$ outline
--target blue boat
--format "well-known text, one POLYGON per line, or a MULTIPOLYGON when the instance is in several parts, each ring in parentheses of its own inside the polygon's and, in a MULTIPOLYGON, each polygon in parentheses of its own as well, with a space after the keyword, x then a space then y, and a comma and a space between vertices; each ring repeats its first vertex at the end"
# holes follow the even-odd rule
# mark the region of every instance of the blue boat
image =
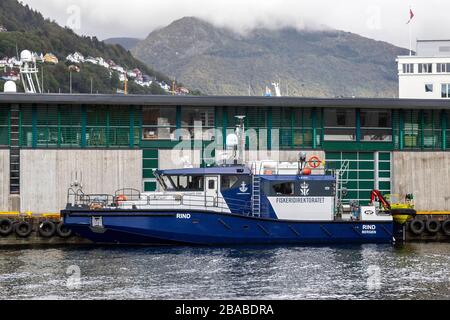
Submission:
POLYGON ((245 132, 242 115, 236 133, 227 137, 227 145, 232 153, 228 160, 218 166, 206 168, 189 168, 169 170, 156 170, 154 174, 159 186, 159 192, 143 193, 133 189, 118 190, 114 195, 88 195, 83 192, 80 184, 74 183, 68 193, 67 208, 61 212, 66 225, 79 235, 96 243, 107 244, 194 245, 221 246, 225 245, 284 244, 390 243, 394 241, 394 222, 392 214, 383 210, 374 200, 369 207, 354 203, 345 205, 342 200, 344 194, 343 177, 348 170, 348 164, 337 170, 327 170, 319 158, 313 155, 308 161, 305 153, 301 153, 297 163, 280 163, 272 161, 245 162, 245 132))
POLYGON ((394 227, 392 214, 378 211, 377 206, 345 206, 340 203, 338 185, 338 174, 313 174, 303 169, 284 168, 271 162, 261 162, 258 169, 241 165, 156 171, 155 175, 159 183, 160 192, 144 193, 131 189, 118 190, 115 195, 86 195, 79 189, 70 188, 68 198, 68 205, 62 212, 65 224, 80 236, 102 244, 197 245, 299 244, 374 243, 392 243, 394 227))

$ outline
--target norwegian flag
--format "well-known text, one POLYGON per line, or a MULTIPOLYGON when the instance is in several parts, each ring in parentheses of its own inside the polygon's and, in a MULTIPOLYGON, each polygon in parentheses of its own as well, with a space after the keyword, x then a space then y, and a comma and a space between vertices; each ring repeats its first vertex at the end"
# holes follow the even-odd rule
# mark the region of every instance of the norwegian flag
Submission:
POLYGON ((411 22, 415 15, 414 14, 411 8, 410 10, 410 18, 408 22, 406 23, 409 24, 411 22))

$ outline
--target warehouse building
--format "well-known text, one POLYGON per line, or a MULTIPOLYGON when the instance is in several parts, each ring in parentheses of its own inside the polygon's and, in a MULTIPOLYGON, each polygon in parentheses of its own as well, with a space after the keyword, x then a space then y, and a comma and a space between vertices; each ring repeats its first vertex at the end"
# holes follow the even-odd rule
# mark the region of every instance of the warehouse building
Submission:
POLYGON ((67 188, 75 179, 81 180, 87 193, 111 193, 120 188, 129 187, 152 192, 157 188, 152 170, 186 166, 206 166, 217 160, 220 152, 225 146, 225 137, 236 128, 239 114, 245 116, 245 127, 250 133, 247 139, 248 157, 295 162, 301 150, 325 160, 328 168, 339 168, 349 164, 346 200, 367 203, 374 188, 384 193, 415 194, 417 210, 450 211, 450 101, 442 100, 387 99, 320 99, 276 97, 217 97, 159 96, 0 94, 0 211, 15 211, 40 213, 57 212, 65 206, 67 188))

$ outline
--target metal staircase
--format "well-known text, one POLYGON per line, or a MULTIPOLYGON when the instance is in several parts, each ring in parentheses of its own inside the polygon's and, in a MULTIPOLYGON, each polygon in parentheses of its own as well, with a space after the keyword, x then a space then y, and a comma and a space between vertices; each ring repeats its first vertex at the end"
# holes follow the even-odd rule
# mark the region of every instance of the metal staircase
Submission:
POLYGON ((253 175, 252 180, 252 213, 254 217, 261 217, 261 179, 258 175, 253 175))
POLYGON ((20 111, 18 105, 12 105, 10 111, 10 194, 15 195, 20 195, 20 148, 19 133, 20 111))

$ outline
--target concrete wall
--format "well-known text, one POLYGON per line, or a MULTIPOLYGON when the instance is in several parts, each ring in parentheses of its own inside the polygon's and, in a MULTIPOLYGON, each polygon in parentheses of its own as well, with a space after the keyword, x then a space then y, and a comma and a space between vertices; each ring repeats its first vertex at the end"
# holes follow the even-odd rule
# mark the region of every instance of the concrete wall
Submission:
POLYGON ((450 153, 446 152, 393 152, 393 189, 394 193, 402 194, 413 193, 415 197, 416 209, 420 211, 436 210, 443 211, 450 211, 450 153))
POLYGON ((85 193, 105 193, 112 194, 120 188, 131 188, 142 189, 142 150, 21 150, 21 212, 29 211, 37 213, 58 212, 66 205, 67 188, 74 179, 77 171, 79 179, 82 172, 83 189, 85 193))
POLYGON ((0 150, 0 211, 10 211, 9 204, 9 169, 10 171, 9 164, 9 150, 0 150))

